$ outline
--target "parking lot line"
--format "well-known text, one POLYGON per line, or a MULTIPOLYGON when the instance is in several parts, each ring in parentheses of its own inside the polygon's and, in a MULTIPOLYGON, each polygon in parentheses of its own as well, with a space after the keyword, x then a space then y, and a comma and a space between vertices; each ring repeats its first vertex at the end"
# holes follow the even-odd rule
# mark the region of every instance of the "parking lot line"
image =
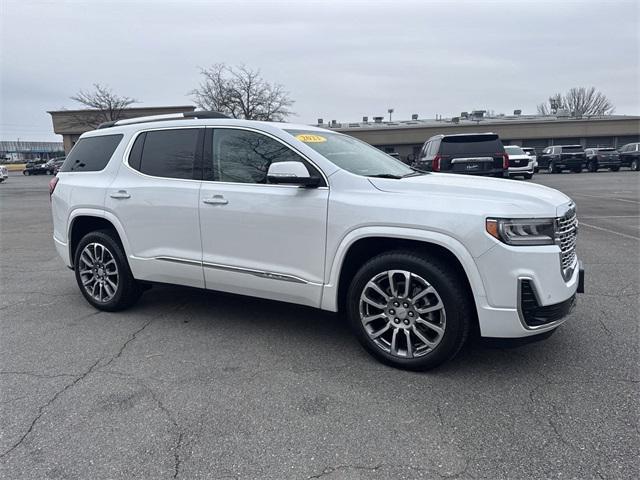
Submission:
POLYGON ((582 221, 581 220, 579 226, 586 226, 594 229, 603 231, 624 237, 636 240, 640 240, 640 237, 626 234, 605 228, 589 224, 582 221))
POLYGON ((572 196, 580 196, 585 197, 602 199, 609 200, 614 200, 622 202, 637 204, 640 204, 640 201, 626 199, 622 199, 613 197, 606 196, 592 195, 577 193, 572 193, 572 196))

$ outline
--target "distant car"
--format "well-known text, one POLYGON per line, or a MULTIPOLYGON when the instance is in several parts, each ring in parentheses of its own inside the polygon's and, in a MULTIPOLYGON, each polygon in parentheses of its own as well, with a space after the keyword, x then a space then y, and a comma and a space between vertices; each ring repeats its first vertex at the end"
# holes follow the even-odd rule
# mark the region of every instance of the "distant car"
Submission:
POLYGON ((28 162, 25 167, 23 171, 23 175, 30 175, 47 174, 49 173, 49 169, 44 162, 28 162))
POLYGON ((529 147, 521 147, 523 151, 531 157, 532 157, 533 161, 534 173, 538 173, 539 171, 537 156, 537 154, 535 148, 529 147))
POLYGON ((65 160, 65 157, 58 157, 60 158, 55 158, 48 162, 49 167, 50 171, 51 174, 56 175, 59 171, 63 164, 65 160))
POLYGON ((630 143, 623 146, 619 151, 619 155, 621 163, 621 166, 630 167, 632 171, 640 171, 640 143, 636 142, 637 143, 630 143))
POLYGON ((595 172, 599 169, 604 168, 608 168, 612 171, 619 171, 621 162, 619 155, 616 149, 612 148, 589 148, 585 150, 585 152, 588 172, 595 172))
POLYGON ((2 166, 0 166, 0 183, 4 182, 8 177, 8 171, 6 167, 2 166))
POLYGON ((586 162, 586 158, 584 150, 581 145, 559 145, 545 148, 542 153, 538 158, 539 169, 545 169, 550 173, 559 173, 565 170, 570 170, 576 173, 580 173, 583 169, 586 162))
POLYGON ((516 145, 507 145, 503 147, 509 158, 509 162, 508 173, 509 177, 523 176, 526 179, 532 179, 534 172, 534 161, 532 157, 522 150, 523 149, 516 145))
POLYGON ((491 176, 503 178, 508 176, 509 158, 498 135, 494 133, 436 135, 426 141, 417 159, 413 165, 416 169, 426 171, 491 176))

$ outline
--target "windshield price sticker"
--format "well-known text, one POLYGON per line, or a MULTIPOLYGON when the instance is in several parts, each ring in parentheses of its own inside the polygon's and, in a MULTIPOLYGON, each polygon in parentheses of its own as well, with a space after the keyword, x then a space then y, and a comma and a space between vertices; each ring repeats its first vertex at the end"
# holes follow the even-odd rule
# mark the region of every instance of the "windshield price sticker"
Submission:
POLYGON ((319 135, 311 134, 298 134, 295 138, 305 143, 320 143, 325 142, 328 140, 324 137, 319 135))

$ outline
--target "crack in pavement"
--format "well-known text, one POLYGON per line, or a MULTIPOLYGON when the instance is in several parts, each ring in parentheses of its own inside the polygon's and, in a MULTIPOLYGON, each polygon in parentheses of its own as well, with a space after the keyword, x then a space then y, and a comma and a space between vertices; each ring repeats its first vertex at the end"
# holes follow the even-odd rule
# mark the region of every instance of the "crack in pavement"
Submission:
MULTIPOLYGON (((45 413, 46 409, 50 406, 63 394, 88 376, 96 368, 103 358, 103 356, 97 360, 83 373, 75 377, 73 381, 67 384, 61 389, 56 392, 46 403, 38 408, 38 412, 30 424, 26 432, 21 436, 19 440, 5 451, 0 454, 0 459, 5 457, 22 444, 31 433, 40 419, 45 413)), ((106 367, 121 356, 128 345, 137 338, 137 335, 150 325, 157 317, 153 317, 130 335, 118 350, 102 367, 106 367)))
POLYGON ((4 458, 14 450, 21 445, 33 430, 37 423, 44 414, 46 409, 56 401, 64 392, 73 387, 91 373, 96 366, 97 366, 101 359, 97 359, 85 372, 78 376, 71 382, 65 385, 62 389, 57 391, 45 404, 39 407, 38 412, 30 424, 27 430, 20 438, 17 442, 8 449, 0 454, 0 458, 4 458))
POLYGON ((325 467, 321 473, 314 475, 309 476, 308 479, 316 479, 340 470, 348 470, 346 469, 361 470, 374 472, 383 467, 385 464, 379 464, 372 467, 356 465, 345 465, 329 466, 325 467))
POLYGON ((449 474, 442 474, 429 468, 416 466, 408 464, 391 464, 382 463, 372 466, 343 464, 334 466, 328 466, 323 469, 321 473, 307 477, 308 480, 321 478, 325 476, 341 470, 359 470, 369 472, 375 472, 388 468, 404 469, 413 470, 421 472, 427 472, 443 479, 450 479, 459 478, 463 475, 466 475, 472 478, 475 478, 467 473, 468 465, 463 470, 449 474))

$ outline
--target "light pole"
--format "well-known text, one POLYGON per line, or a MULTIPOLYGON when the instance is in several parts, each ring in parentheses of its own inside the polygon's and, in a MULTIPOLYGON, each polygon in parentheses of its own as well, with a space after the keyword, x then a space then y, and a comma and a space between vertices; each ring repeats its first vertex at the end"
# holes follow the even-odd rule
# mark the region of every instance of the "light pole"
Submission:
POLYGON ((393 107, 388 109, 389 116, 389 120, 391 123, 392 118, 392 114, 394 111, 393 107))

